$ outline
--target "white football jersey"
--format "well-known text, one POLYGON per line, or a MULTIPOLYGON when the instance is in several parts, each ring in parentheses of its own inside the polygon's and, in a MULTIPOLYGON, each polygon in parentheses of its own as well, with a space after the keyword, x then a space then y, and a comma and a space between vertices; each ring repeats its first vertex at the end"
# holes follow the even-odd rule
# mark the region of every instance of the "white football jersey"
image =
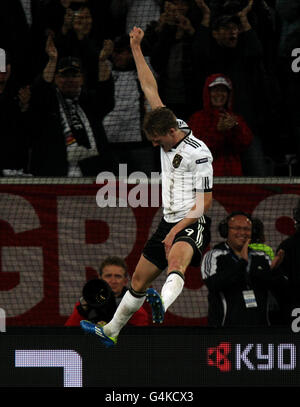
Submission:
POLYGON ((164 219, 168 222, 177 222, 184 218, 189 211, 195 204, 196 192, 208 192, 212 190, 213 182, 213 172, 212 163, 213 159, 210 151, 206 145, 200 140, 194 137, 192 132, 184 121, 177 119, 179 129, 186 133, 186 137, 184 138, 167 153, 161 148, 162 186, 162 198, 164 219))

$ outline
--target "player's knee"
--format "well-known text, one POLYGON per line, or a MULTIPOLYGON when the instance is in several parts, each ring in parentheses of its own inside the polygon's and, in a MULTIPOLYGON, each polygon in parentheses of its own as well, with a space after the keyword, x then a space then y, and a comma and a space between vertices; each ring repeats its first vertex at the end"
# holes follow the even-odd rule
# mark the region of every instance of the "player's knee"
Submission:
POLYGON ((171 271, 176 270, 183 274, 184 274, 186 270, 186 266, 181 263, 181 262, 176 259, 173 261, 169 261, 168 266, 168 272, 173 272, 171 271))
POLYGON ((192 247, 188 243, 180 241, 175 243, 175 244, 172 248, 169 254, 168 261, 168 271, 177 270, 184 274, 186 270, 186 269, 190 263, 193 256, 193 251, 192 247))

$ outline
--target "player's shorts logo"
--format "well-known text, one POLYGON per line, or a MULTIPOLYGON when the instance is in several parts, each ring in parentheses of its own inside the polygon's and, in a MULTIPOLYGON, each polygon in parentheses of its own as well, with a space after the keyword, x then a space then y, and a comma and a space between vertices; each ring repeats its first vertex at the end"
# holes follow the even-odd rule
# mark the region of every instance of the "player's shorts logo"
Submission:
POLYGON ((173 160, 172 164, 174 168, 178 168, 179 167, 181 162, 183 158, 181 155, 177 154, 176 154, 173 160))
POLYGON ((215 347, 211 347, 207 349, 207 362, 209 366, 213 366, 217 367, 220 371, 225 372, 230 371, 231 369, 231 363, 228 358, 228 356, 231 351, 231 344, 226 342, 224 342, 215 347))

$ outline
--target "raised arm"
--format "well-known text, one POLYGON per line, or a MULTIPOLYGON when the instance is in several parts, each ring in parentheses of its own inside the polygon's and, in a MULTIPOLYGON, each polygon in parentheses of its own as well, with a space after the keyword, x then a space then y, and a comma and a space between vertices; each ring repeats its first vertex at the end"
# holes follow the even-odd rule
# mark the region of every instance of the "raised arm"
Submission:
POLYGON ((161 100, 158 92, 158 88, 156 80, 152 72, 145 59, 141 49, 141 42, 143 38, 144 34, 143 30, 135 26, 130 33, 130 43, 132 52, 136 66, 139 80, 140 84, 145 96, 151 107, 153 109, 164 106, 161 100))

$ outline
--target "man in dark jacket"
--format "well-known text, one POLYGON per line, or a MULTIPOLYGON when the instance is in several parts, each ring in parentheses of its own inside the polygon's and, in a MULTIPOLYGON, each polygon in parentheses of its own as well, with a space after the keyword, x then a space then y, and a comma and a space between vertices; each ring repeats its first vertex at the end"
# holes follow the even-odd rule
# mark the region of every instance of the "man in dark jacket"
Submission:
POLYGON ((30 87, 26 86, 16 90, 14 81, 11 75, 14 70, 14 66, 9 53, 5 53, 5 66, 0 72, 0 121, 1 125, 0 140, 0 174, 6 176, 13 175, 17 176, 22 175, 27 172, 28 158, 28 150, 29 142, 26 130, 26 118, 28 114, 28 109, 30 97, 30 87))
POLYGON ((268 313, 268 290, 280 285, 284 282, 284 278, 277 274, 275 270, 282 260, 283 254, 280 250, 272 262, 265 252, 256 251, 248 247, 251 240, 252 226, 252 221, 250 216, 242 212, 236 212, 229 215, 219 226, 220 235, 227 240, 217 245, 204 256, 201 270, 203 279, 209 291, 208 300, 209 304, 208 323, 212 326, 269 326, 268 313))
POLYGON ((291 236, 281 242, 277 250, 284 250, 284 259, 280 266, 280 270, 287 279, 287 290, 280 290, 280 305, 284 312, 284 323, 288 325, 291 321, 291 313, 293 309, 300 307, 300 236, 300 198, 297 205, 293 211, 293 215, 295 223, 295 233, 291 236))
POLYGON ((58 54, 51 35, 49 35, 46 47, 46 51, 49 57, 49 61, 43 72, 42 76, 38 78, 32 89, 31 111, 32 141, 32 150, 30 171, 33 175, 42 176, 94 176, 103 170, 112 171, 113 162, 108 150, 108 144, 102 122, 103 117, 114 108, 114 86, 110 68, 107 58, 111 51, 109 42, 105 43, 103 48, 99 55, 99 72, 97 85, 92 89, 84 89, 84 74, 80 60, 71 56, 62 58, 58 62, 58 54))

